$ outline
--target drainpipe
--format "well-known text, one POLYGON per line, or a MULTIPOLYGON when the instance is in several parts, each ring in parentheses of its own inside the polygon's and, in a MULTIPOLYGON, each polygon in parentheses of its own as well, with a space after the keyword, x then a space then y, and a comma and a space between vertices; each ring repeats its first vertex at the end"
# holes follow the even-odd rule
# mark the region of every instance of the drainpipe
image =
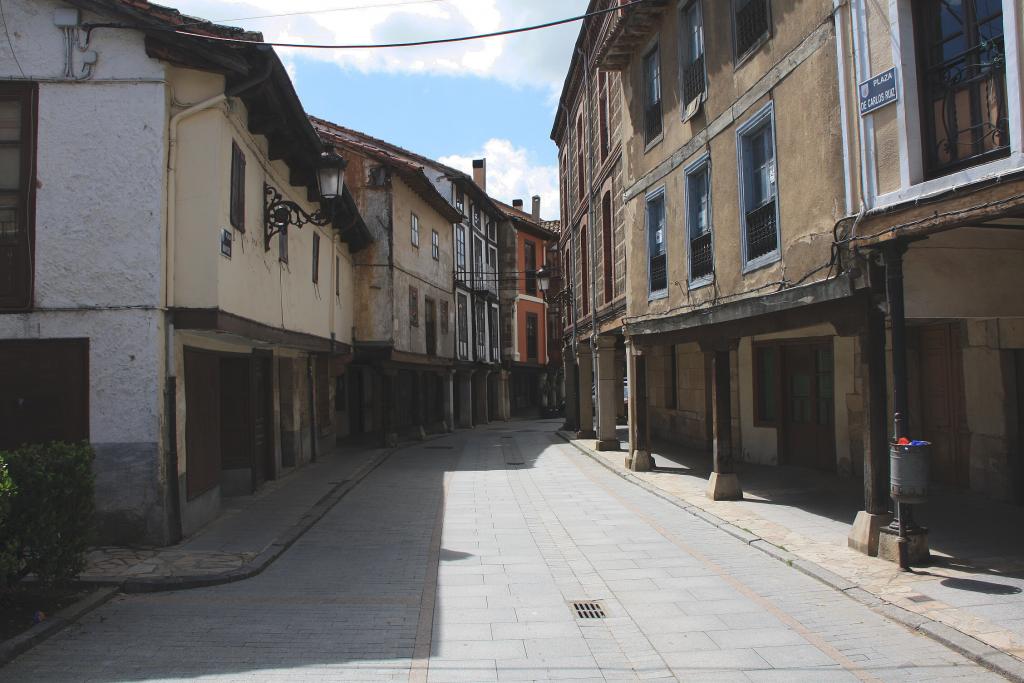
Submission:
MULTIPOLYGON (((585 77, 585 95, 587 154, 586 194, 588 203, 587 211, 588 217, 589 264, 590 268, 591 328, 590 344, 591 350, 591 374, 593 378, 596 402, 600 401, 597 391, 600 384, 596 370, 597 337, 598 333, 596 314, 597 301, 596 290, 596 262, 593 184, 594 167, 593 154, 593 122, 591 80, 589 69, 589 57, 580 49, 576 50, 584 60, 583 65, 585 77)), ((593 405, 592 410, 595 420, 597 419, 597 405, 593 405)), ((582 390, 591 389, 587 387, 582 390)))
MULTIPOLYGON (((873 208, 877 191, 877 176, 873 119, 860 115, 858 107, 858 119, 860 143, 859 147, 861 167, 862 212, 873 208)), ((853 37, 855 74, 858 84, 866 80, 870 75, 870 60, 868 40, 867 23, 863 0, 851 0, 851 20, 853 37)))
POLYGON ((842 10, 848 4, 847 0, 833 0, 833 9, 836 43, 841 130, 843 151, 845 215, 850 216, 853 211, 853 190, 851 172, 851 142, 848 119, 849 113, 846 54, 846 33, 844 17, 842 10))

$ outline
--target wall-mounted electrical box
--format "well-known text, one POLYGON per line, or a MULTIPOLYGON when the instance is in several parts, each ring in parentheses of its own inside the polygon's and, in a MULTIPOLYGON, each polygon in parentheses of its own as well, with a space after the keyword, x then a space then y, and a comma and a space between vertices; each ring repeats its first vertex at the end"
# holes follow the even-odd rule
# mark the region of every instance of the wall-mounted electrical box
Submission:
POLYGON ((54 23, 57 27, 64 28, 70 28, 80 26, 80 15, 79 10, 71 8, 59 8, 54 11, 54 23))

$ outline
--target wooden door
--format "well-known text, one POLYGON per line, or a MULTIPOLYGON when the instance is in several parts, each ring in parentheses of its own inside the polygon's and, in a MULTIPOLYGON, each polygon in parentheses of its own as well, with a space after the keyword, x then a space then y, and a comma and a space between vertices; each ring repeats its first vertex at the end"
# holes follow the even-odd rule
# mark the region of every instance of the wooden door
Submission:
POLYGON ((89 439, 89 419, 88 340, 30 340, 30 341, 0 341, 0 449, 13 449, 23 444, 53 441, 78 441, 89 439))
POLYGON ((272 357, 258 353, 252 360, 252 376, 251 385, 252 389, 253 459, 253 475, 255 488, 275 477, 272 420, 272 357))
POLYGON ((835 432, 834 425, 833 364, 831 343, 786 345, 782 347, 783 367, 782 377, 783 399, 782 450, 780 461, 793 465, 831 471, 835 471, 835 432))
POLYGON ((923 433, 911 437, 924 439, 932 443, 931 462, 931 477, 933 481, 967 488, 969 484, 969 436, 966 430, 966 414, 963 390, 962 358, 958 325, 942 324, 923 327, 918 330, 920 371, 921 417, 920 423, 923 433))
POLYGON ((434 300, 426 297, 424 306, 425 318, 426 349, 427 355, 433 356, 437 354, 436 308, 434 300))
POLYGON ((219 358, 214 354, 186 348, 184 352, 186 409, 186 494, 190 500, 215 487, 219 482, 221 468, 220 417, 220 381, 219 358))

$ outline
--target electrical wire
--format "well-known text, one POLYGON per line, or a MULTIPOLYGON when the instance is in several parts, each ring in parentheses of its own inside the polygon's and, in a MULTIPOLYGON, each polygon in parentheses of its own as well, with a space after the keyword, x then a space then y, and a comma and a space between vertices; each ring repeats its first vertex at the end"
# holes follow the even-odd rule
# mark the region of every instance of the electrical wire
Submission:
POLYGON ((0 0, 0 18, 3 22, 5 35, 11 51, 12 56, 21 74, 22 78, 27 78, 21 65, 14 48, 5 14, 3 0, 0 0))
POLYGON ((378 44, 314 44, 262 41, 216 36, 173 28, 133 26, 121 24, 93 24, 88 29, 103 28, 113 28, 167 32, 188 37, 230 44, 311 49, 373 49, 415 47, 454 43, 518 34, 576 22, 592 17, 619 11, 630 7, 648 3, 653 0, 631 0, 613 7, 534 25, 479 34, 438 39, 378 44))
POLYGON ((368 9, 389 8, 450 2, 450 0, 405 0, 407 1, 367 5, 360 5, 320 10, 298 11, 285 13, 261 15, 229 19, 202 20, 181 24, 175 27, 179 29, 184 27, 234 23, 245 21, 322 14, 352 11, 368 9))

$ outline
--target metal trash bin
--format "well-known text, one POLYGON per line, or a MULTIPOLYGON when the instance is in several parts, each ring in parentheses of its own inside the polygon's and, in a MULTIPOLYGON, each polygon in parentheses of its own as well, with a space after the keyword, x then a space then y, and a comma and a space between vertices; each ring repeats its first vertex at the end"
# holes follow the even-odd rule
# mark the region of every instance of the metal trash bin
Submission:
POLYGON ((890 474, 891 496, 896 502, 903 504, 920 504, 926 502, 928 489, 931 442, 920 442, 919 445, 903 445, 892 443, 890 447, 890 474))

